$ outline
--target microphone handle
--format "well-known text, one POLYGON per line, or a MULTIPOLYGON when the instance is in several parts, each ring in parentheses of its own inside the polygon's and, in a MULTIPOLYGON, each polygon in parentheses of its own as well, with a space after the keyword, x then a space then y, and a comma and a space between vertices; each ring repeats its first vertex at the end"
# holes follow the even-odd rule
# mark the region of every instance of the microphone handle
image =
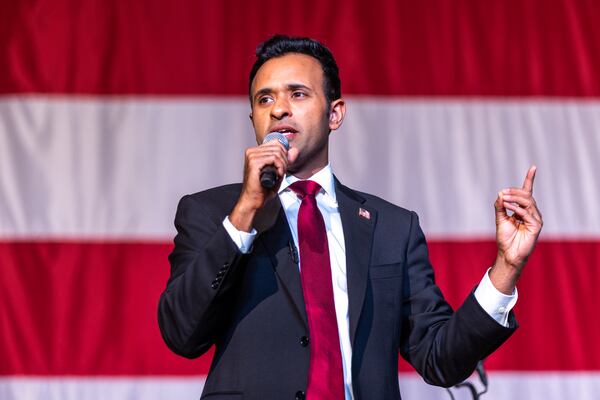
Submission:
POLYGON ((277 174, 276 169, 273 165, 269 165, 262 168, 260 175, 260 180, 262 187, 266 189, 270 189, 274 187, 277 182, 277 174))

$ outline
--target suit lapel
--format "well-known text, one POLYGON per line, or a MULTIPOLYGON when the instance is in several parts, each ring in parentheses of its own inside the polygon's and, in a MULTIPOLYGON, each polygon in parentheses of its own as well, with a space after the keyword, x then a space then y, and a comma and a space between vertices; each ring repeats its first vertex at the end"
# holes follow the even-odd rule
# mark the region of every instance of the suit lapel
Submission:
MULTIPOLYGON (((350 340, 353 342, 359 319, 362 311, 367 285, 373 234, 378 211, 363 204, 366 200, 355 192, 344 186, 335 178, 336 195, 342 223, 346 253, 346 266, 349 308, 350 340), (366 218, 364 211, 369 214, 366 218)), ((258 212, 254 222, 258 235, 256 240, 263 245, 270 257, 276 273, 283 288, 294 305, 299 317, 306 327, 308 326, 299 270, 290 253, 290 244, 294 245, 287 219, 278 197, 271 200, 258 212)))
POLYGON ((377 216, 376 210, 364 205, 365 199, 355 192, 343 186, 336 178, 336 193, 344 235, 346 254, 346 267, 349 307, 350 338, 353 343, 356 330, 363 306, 367 284, 373 234, 377 216))
POLYGON ((283 288, 294 305, 300 319, 306 327, 308 326, 306 313, 302 290, 299 268, 291 252, 295 247, 285 213, 277 196, 266 204, 257 214, 254 223, 255 228, 258 232, 257 240, 263 245, 269 255, 276 274, 283 288))

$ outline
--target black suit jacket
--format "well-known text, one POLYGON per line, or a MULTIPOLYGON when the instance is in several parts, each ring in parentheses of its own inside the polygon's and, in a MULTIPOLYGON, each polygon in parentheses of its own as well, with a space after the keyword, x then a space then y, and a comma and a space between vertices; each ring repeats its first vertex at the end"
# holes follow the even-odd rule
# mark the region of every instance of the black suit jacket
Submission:
MULTIPOLYGON (((258 233, 251 252, 245 255, 240 252, 221 223, 231 211, 240 193, 241 185, 235 184, 212 189, 184 197, 180 202, 175 220, 177 232, 174 249, 170 256, 171 275, 159 303, 159 323, 164 340, 175 353, 191 358, 199 356, 215 345, 215 354, 202 396, 208 399, 300 399, 306 388, 310 346, 303 337, 310 337, 303 299, 299 269, 294 260, 292 235, 278 197, 266 204, 254 220, 258 233)), ((346 253, 350 335, 352 347, 352 380, 355 399, 399 399, 398 372, 398 352, 409 361, 428 383, 449 387, 468 377, 478 361, 493 352, 517 327, 511 312, 508 328, 502 327, 481 308, 471 293, 455 313, 447 303, 435 283, 424 237, 415 214, 374 196, 350 190, 336 181, 336 192, 344 234, 346 253), (370 213, 370 219, 359 216, 360 207, 370 213)))

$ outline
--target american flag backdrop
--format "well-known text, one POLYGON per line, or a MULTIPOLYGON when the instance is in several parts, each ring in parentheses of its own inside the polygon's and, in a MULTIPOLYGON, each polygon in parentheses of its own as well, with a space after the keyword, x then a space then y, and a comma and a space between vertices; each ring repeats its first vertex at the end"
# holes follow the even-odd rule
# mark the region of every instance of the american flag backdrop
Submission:
MULTIPOLYGON (((243 149, 254 144, 247 95, 247 78, 257 44, 276 32, 313 37, 325 43, 337 58, 349 112, 342 128, 331 135, 331 163, 336 176, 349 187, 376 194, 418 213, 427 236, 438 283, 452 305, 459 305, 495 258, 493 202, 499 189, 520 185, 530 164, 539 166, 534 193, 546 221, 540 240, 520 281, 516 313, 521 326, 503 347, 485 361, 491 387, 483 399, 600 399, 600 322, 597 305, 600 273, 600 3, 592 0, 474 0, 266 1, 4 0, 0 6, 0 399, 199 399, 212 354, 191 361, 172 355, 160 337, 156 315, 157 302, 169 274, 167 257, 172 247, 174 210, 181 195, 242 179, 243 149)), ((401 361, 399 383, 404 399, 449 399, 445 390, 428 386, 401 361)), ((454 389, 456 399, 470 398, 464 390, 454 389)))

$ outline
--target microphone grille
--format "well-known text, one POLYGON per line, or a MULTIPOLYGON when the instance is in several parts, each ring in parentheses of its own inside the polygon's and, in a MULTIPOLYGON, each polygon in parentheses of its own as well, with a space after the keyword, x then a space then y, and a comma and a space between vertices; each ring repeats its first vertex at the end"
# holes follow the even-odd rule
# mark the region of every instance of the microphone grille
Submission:
POLYGON ((284 135, 279 132, 272 132, 265 136, 265 137, 262 143, 266 143, 270 141, 275 140, 279 141, 285 148, 287 150, 289 150, 289 143, 287 139, 284 135))

